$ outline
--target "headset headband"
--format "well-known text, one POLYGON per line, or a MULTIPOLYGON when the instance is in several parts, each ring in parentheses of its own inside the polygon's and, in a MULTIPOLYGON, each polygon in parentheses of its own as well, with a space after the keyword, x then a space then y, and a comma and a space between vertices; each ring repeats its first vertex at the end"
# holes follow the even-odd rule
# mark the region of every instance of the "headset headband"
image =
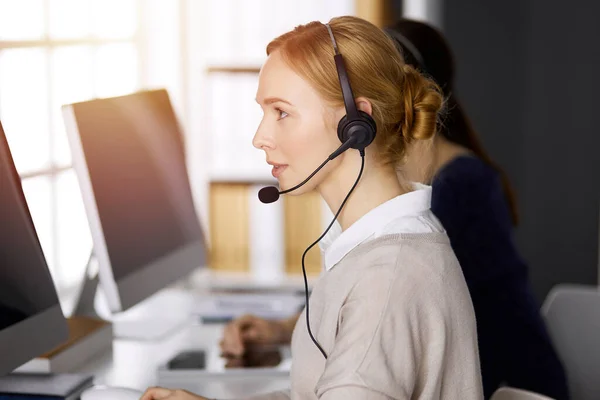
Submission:
POLYGON ((335 52, 334 58, 342 92, 347 116, 349 120, 359 119, 359 114, 357 110, 353 94, 342 56, 339 52, 332 30, 329 24, 325 24, 328 30, 335 52))
POLYGON ((424 69, 425 67, 424 59, 422 55, 414 44, 405 36, 401 34, 395 30, 390 28, 384 28, 385 32, 394 39, 396 39, 401 45, 405 49, 409 52, 418 63, 420 67, 424 69))

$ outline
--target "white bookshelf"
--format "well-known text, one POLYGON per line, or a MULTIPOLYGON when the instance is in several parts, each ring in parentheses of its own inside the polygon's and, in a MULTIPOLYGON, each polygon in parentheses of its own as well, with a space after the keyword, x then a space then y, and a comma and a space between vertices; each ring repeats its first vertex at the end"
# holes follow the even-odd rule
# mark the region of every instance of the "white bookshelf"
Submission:
MULTIPOLYGON (((258 0, 221 0, 217 2, 204 2, 201 7, 206 21, 202 68, 204 72, 201 89, 205 98, 201 133, 207 183, 245 183, 251 186, 248 199, 250 214, 250 275, 261 283, 274 279, 279 282, 286 279, 285 274, 284 228, 283 201, 264 205, 257 200, 257 192, 261 187, 278 184, 271 174, 271 167, 267 165, 264 152, 253 147, 252 141, 262 117, 262 111, 255 100, 260 69, 267 57, 266 46, 271 40, 301 24, 316 20, 326 22, 335 16, 354 15, 356 0, 306 0, 302 1, 258 0)), ((333 216, 323 202, 323 227, 327 226, 333 216)))

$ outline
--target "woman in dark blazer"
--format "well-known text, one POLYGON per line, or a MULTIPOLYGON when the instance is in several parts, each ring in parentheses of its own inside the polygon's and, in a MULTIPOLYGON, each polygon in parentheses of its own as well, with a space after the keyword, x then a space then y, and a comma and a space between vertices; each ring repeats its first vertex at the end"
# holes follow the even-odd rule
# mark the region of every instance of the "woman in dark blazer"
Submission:
POLYGON ((405 61, 431 77, 441 86, 447 99, 447 112, 434 145, 409 158, 408 174, 412 173, 413 180, 424 181, 432 185, 432 210, 446 229, 466 279, 475 309, 484 392, 487 399, 503 384, 543 394, 560 400, 569 398, 565 373, 547 331, 531 287, 526 264, 517 251, 513 238, 513 230, 519 221, 516 204, 511 187, 506 175, 490 158, 483 148, 475 131, 454 93, 454 57, 447 42, 438 30, 422 22, 403 19, 385 30, 395 40, 402 51, 405 61))

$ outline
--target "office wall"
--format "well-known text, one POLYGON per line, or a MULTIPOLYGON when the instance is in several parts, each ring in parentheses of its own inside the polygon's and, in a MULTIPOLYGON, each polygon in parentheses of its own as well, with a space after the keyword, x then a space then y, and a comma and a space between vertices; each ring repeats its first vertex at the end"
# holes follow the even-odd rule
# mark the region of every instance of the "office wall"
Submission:
POLYGON ((456 53, 458 62, 458 92, 491 154, 508 172, 517 190, 522 219, 517 235, 519 247, 530 266, 530 271, 537 298, 542 300, 553 285, 562 282, 596 284, 598 280, 598 236, 600 177, 600 134, 595 118, 600 83, 596 78, 600 65, 600 47, 594 43, 600 35, 600 26, 597 21, 600 3, 581 0, 566 3, 556 0, 509 0, 502 2, 480 2, 476 0, 445 0, 443 27, 456 53))
POLYGON ((526 219, 523 229, 523 248, 535 267, 534 274, 538 292, 542 293, 556 283, 564 281, 594 284, 598 282, 598 221, 600 182, 600 128, 597 122, 598 93, 600 93, 600 81, 596 78, 600 69, 600 47, 597 43, 600 33, 597 17, 600 12, 600 2, 577 0, 566 3, 555 0, 532 0, 527 69, 528 87, 525 150, 528 160, 522 193, 528 201, 523 211, 526 219))
POLYGON ((505 168, 515 186, 520 187, 522 182, 523 159, 525 90, 527 78, 522 72, 525 65, 526 50, 527 20, 526 0, 507 0, 500 2, 484 2, 477 0, 445 0, 443 8, 444 17, 443 28, 455 53, 457 65, 457 82, 456 89, 459 99, 463 102, 474 125, 480 134, 486 148, 500 165, 505 168))

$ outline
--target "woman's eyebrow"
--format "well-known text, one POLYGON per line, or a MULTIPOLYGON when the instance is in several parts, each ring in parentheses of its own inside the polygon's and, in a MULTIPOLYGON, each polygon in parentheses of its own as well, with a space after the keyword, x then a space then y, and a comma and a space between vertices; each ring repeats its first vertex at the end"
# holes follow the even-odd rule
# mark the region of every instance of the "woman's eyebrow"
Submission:
MULTIPOLYGON (((278 97, 268 97, 263 100, 263 104, 266 105, 268 105, 277 102, 282 102, 287 104, 291 106, 293 106, 293 104, 288 101, 278 97)), ((256 100, 258 104, 259 103, 260 105, 260 102, 257 98, 256 100)))

